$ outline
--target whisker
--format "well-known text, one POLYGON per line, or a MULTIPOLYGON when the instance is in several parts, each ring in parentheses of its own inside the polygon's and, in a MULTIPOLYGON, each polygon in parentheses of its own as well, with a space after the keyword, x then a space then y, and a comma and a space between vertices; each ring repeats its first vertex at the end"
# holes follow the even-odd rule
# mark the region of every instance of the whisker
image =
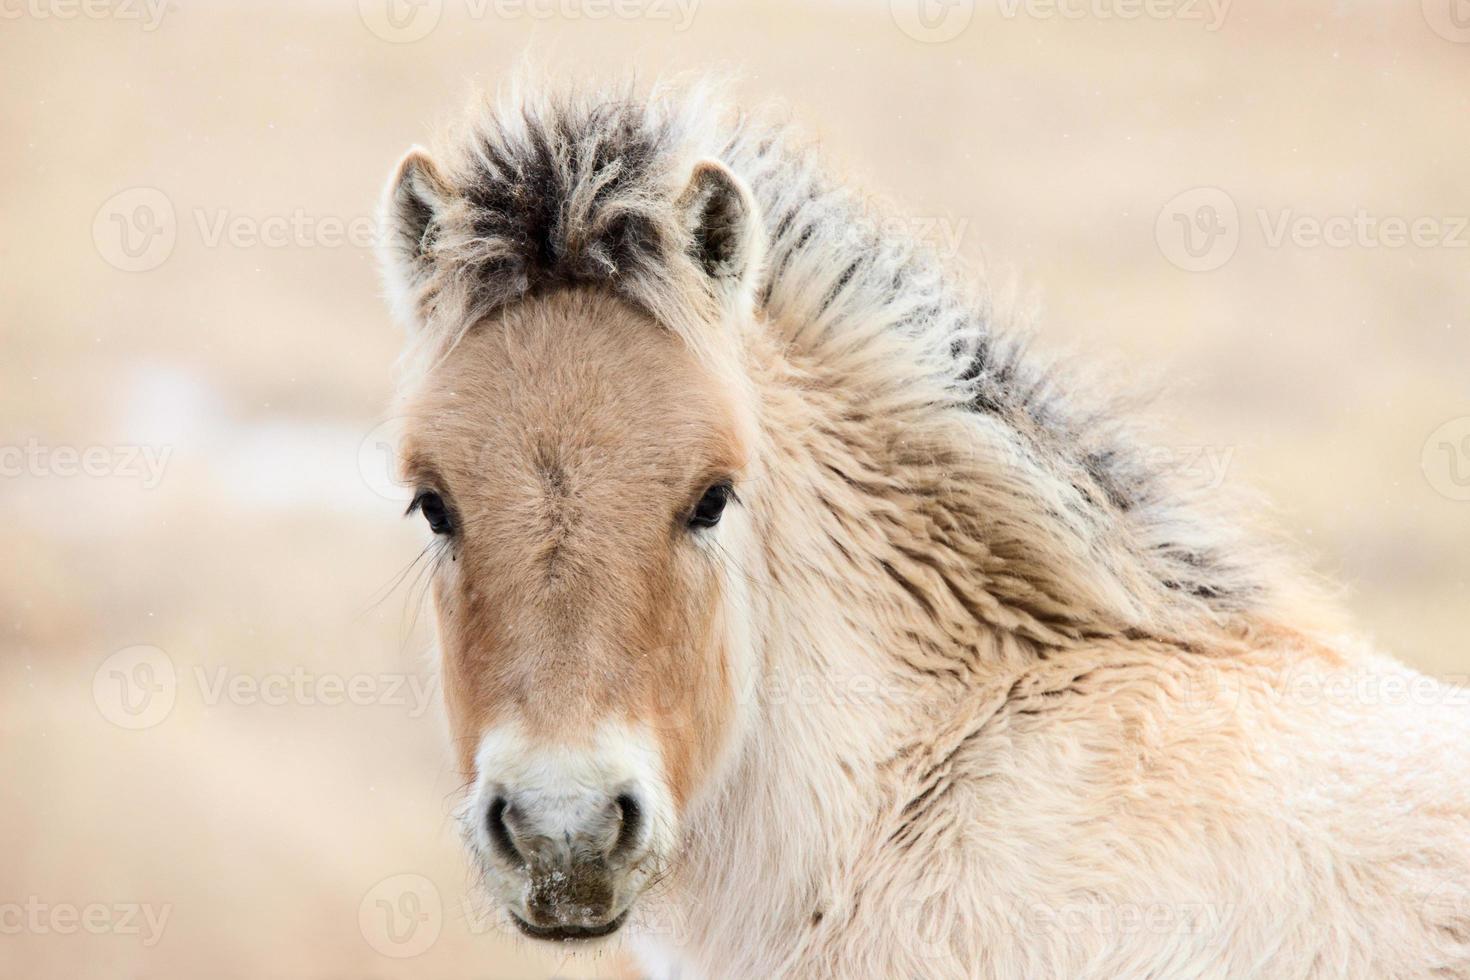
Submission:
POLYGON ((402 584, 404 580, 432 550, 434 543, 430 542, 406 565, 392 578, 374 593, 375 598, 371 598, 366 606, 360 609, 355 616, 359 619, 372 611, 389 597, 402 584))

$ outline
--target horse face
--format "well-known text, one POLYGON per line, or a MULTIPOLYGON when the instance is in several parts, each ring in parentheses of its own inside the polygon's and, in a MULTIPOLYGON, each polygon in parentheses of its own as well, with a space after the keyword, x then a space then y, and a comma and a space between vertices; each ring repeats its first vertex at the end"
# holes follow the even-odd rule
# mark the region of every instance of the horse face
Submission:
POLYGON ((433 586, 446 704, 461 768, 472 786, 463 826, 490 888, 522 931, 539 938, 589 938, 614 931, 674 849, 681 815, 718 767, 738 726, 737 693, 755 665, 746 630, 744 561, 754 555, 749 511, 743 506, 751 460, 735 397, 677 336, 612 296, 577 288, 523 301, 475 327, 424 380, 410 401, 403 467, 437 550, 433 586))

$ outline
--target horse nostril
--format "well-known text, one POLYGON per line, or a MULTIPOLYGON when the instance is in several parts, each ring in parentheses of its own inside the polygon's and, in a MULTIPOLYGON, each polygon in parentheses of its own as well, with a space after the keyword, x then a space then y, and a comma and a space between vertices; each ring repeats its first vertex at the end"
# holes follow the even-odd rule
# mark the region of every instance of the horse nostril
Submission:
POLYGON ((630 792, 612 798, 602 797, 600 813, 591 813, 574 802, 572 806, 559 808, 532 807, 531 812, 544 813, 540 824, 530 819, 520 800, 514 802, 506 795, 494 795, 485 813, 485 826, 491 849, 498 859, 521 871, 550 864, 603 865, 609 860, 624 859, 638 848, 645 834, 646 818, 637 797, 630 792))
POLYGON ((496 797, 490 806, 487 819, 487 827, 492 844, 503 859, 517 866, 524 865, 524 859, 516 847, 505 821, 505 816, 508 805, 505 797, 496 797))
POLYGON ((621 815, 621 826, 611 854, 615 856, 628 852, 637 842, 642 820, 642 810, 635 797, 625 793, 618 796, 615 801, 621 815))

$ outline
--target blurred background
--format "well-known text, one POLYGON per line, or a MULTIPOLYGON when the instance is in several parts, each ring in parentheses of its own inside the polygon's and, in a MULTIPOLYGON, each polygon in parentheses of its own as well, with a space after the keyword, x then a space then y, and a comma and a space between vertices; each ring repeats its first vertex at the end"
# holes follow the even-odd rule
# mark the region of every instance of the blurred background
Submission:
POLYGON ((1462 685, 1470 673, 1470 228, 1470 4, 1465 0, 754 0, 213 0, 0 0, 0 719, 0 974, 15 977, 511 978, 633 976, 615 951, 591 959, 543 954, 477 916, 449 814, 457 787, 429 668, 415 559, 422 537, 388 478, 390 368, 400 341, 380 299, 371 247, 375 199, 394 161, 522 59, 649 77, 678 69, 735 68, 744 100, 782 99, 846 171, 914 216, 912 230, 1037 299, 1042 346, 1081 351, 1165 388, 1160 454, 1207 487, 1255 487, 1383 649, 1462 685))

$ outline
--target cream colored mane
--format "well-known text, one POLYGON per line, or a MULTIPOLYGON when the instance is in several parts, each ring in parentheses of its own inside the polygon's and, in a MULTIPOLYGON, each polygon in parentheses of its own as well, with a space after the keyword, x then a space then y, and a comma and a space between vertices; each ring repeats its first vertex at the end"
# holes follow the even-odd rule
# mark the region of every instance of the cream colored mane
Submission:
MULTIPOLYGON (((605 284, 675 330, 709 301, 682 248, 675 199, 695 160, 717 158, 743 180, 757 201, 765 232, 759 313, 792 359, 858 404, 887 406, 895 418, 936 418, 959 409, 978 415, 955 447, 992 476, 981 485, 942 492, 983 497, 989 557, 1012 570, 993 584, 1021 610, 1065 634, 1129 628, 1150 629, 1269 611, 1277 598, 1275 564, 1149 456, 1151 447, 1130 430, 1129 413, 1088 382, 1027 351, 1017 329, 993 317, 986 296, 921 240, 892 234, 902 223, 825 171, 814 148, 770 111, 753 116, 731 113, 708 87, 657 89, 644 97, 629 91, 512 90, 451 141, 443 179, 455 190, 449 216, 430 230, 437 259, 432 278, 395 284, 405 313, 463 327, 514 300, 562 284, 605 284)), ((443 355, 459 336, 450 330, 424 333, 406 360, 411 373, 443 355)), ((918 475, 874 459, 900 483, 918 475)))

